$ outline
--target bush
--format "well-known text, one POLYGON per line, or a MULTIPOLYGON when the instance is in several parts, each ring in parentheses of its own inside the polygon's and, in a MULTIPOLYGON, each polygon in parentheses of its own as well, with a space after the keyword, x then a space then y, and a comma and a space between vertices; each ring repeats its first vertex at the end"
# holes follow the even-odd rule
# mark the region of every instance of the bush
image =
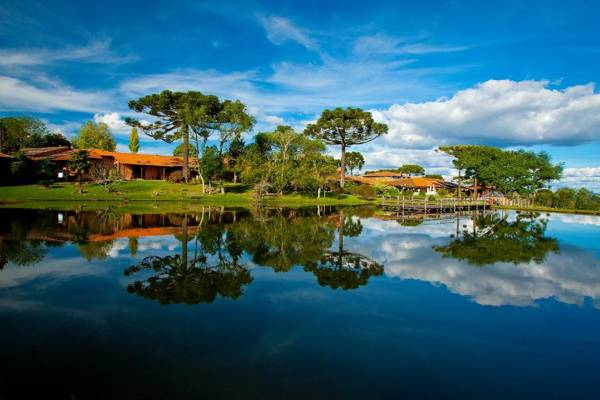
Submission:
POLYGON ((353 190, 353 194, 357 196, 362 198, 371 199, 375 197, 375 190, 372 186, 366 185, 357 185, 353 190))
POLYGON ((168 181, 172 183, 180 183, 184 181, 184 179, 183 172, 180 170, 175 170, 168 175, 168 181))

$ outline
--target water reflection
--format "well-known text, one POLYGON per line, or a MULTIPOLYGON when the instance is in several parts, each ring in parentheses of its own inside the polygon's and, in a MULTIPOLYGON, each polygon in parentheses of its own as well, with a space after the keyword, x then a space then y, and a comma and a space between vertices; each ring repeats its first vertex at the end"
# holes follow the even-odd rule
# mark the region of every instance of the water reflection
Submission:
POLYGON ((510 262, 514 264, 533 262, 540 264, 545 260, 548 253, 557 253, 559 248, 557 239, 545 237, 548 220, 540 217, 539 213, 518 213, 516 219, 511 222, 508 218, 508 214, 486 213, 487 214, 474 216, 471 229, 463 227, 462 233, 458 233, 457 238, 447 245, 436 247, 435 250, 449 257, 467 261, 472 264, 479 266, 501 262, 510 262))
MULTIPOLYGON (((10 264, 16 267, 37 265, 50 255, 59 263, 63 256, 54 249, 68 242, 76 248, 81 259, 96 263, 118 260, 120 275, 127 279, 125 286, 128 293, 163 304, 185 304, 212 303, 218 298, 239 299, 255 279, 254 268, 268 268, 276 273, 288 273, 293 270, 302 271, 321 286, 336 290, 353 290, 366 285, 376 276, 424 281, 436 285, 444 285, 450 292, 466 296, 483 305, 531 305, 541 299, 554 298, 569 304, 582 304, 587 297, 600 304, 600 263, 594 252, 571 245, 559 245, 559 240, 548 233, 548 218, 537 214, 487 213, 459 218, 403 216, 372 208, 342 209, 329 208, 307 209, 263 208, 250 210, 207 207, 202 213, 153 215, 118 214, 110 209, 95 211, 46 212, 21 210, 2 211, 3 224, 0 233, 0 269, 10 264)), ((0 280, 9 281, 10 273, 3 270, 0 280)), ((78 267, 72 267, 67 276, 73 276, 78 267)), ((25 279, 27 272, 19 272, 19 280, 25 279)))
POLYGON ((181 254, 160 257, 156 256, 145 257, 141 262, 126 269, 125 276, 132 276, 148 271, 154 274, 144 280, 137 280, 131 283, 127 287, 128 292, 166 304, 177 303, 194 304, 202 302, 207 303, 213 302, 218 295, 235 299, 242 295, 242 287, 252 282, 252 278, 247 268, 238 262, 242 251, 234 240, 224 239, 223 225, 219 224, 204 225, 198 225, 198 231, 194 238, 194 252, 192 256, 188 256, 188 215, 183 215, 181 219, 181 234, 177 235, 181 242, 181 254))

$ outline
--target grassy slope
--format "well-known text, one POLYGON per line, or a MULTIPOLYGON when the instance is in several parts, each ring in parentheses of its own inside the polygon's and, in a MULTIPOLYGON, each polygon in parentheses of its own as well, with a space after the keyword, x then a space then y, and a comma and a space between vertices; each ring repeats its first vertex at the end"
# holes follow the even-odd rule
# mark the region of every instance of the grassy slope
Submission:
POLYGON ((581 214, 582 215, 600 215, 600 211, 596 210, 588 210, 568 209, 556 208, 537 206, 532 207, 500 206, 495 206, 492 208, 501 209, 508 209, 520 211, 532 211, 554 213, 581 214))
MULTIPOLYGON (((51 208, 68 209, 82 207, 89 209, 101 209, 109 206, 134 211, 152 210, 157 211, 176 211, 185 208, 190 209, 208 205, 238 206, 242 207, 255 204, 250 193, 244 186, 231 184, 225 187, 226 193, 222 194, 202 195, 201 186, 196 184, 175 184, 164 181, 129 181, 116 184, 114 192, 109 192, 101 186, 94 184, 84 184, 84 193, 79 193, 76 185, 63 183, 54 185, 49 188, 39 185, 31 185, 4 187, 0 187, 0 207, 51 208)), ((310 205, 349 205, 366 204, 370 202, 348 195, 344 195, 340 197, 330 197, 318 199, 309 195, 293 194, 294 195, 274 196, 265 199, 265 203, 275 205, 297 206, 310 205)))

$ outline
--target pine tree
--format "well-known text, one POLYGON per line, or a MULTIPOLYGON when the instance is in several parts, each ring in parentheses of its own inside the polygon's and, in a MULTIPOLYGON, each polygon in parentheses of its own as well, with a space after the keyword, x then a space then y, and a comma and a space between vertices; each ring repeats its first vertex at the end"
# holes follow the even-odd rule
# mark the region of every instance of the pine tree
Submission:
POLYGON ((139 138, 137 130, 137 128, 133 127, 130 134, 129 141, 129 149, 131 153, 137 153, 139 149, 139 138))

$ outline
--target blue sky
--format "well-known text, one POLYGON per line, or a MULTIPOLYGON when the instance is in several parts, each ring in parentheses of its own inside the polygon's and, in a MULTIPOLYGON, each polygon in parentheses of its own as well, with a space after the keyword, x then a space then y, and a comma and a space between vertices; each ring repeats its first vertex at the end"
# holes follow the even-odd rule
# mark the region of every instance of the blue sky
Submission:
MULTIPOLYGON (((388 123, 391 131, 385 138, 361 147, 371 168, 414 162, 424 164, 430 172, 450 174, 449 160, 433 150, 440 144, 478 143, 545 150, 567 167, 563 184, 586 185, 600 191, 600 95, 595 85, 600 79, 600 29, 597 23, 600 3, 581 1, 516 1, 324 2, 320 1, 256 2, 250 1, 210 3, 191 1, 151 2, 35 2, 4 0, 0 12, 0 115, 35 115, 70 137, 85 120, 107 121, 123 150, 129 132, 122 119, 131 114, 127 107, 127 100, 164 89, 195 90, 243 100, 258 120, 256 132, 284 123, 301 129, 326 107, 357 106, 371 110, 377 119, 388 123)), ((173 147, 145 137, 140 151, 169 153, 173 147)))

